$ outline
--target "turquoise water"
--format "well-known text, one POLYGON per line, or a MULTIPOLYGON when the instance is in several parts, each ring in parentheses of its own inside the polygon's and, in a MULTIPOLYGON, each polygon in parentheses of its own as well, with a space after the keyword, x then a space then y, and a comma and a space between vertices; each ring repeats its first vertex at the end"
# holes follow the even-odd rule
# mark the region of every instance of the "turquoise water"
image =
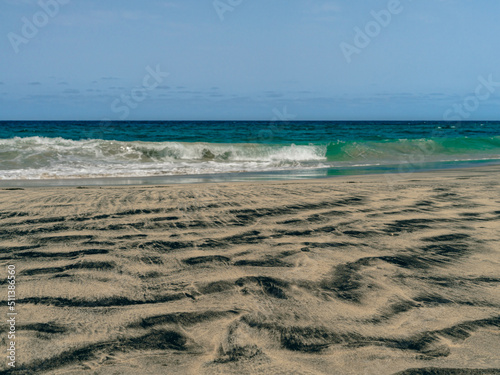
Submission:
POLYGON ((500 122, 282 122, 197 122, 0 122, 0 180, 119 177, 182 176, 211 176, 224 174, 253 175, 255 179, 316 177, 343 174, 358 174, 447 168, 458 166, 500 162, 500 122))

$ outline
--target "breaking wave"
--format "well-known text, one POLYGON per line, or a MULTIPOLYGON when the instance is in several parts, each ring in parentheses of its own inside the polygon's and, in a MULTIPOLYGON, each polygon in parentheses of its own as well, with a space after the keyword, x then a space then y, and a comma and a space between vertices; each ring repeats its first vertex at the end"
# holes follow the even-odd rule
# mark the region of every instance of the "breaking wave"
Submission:
POLYGON ((332 141, 319 144, 280 144, 177 142, 130 142, 95 139, 82 140, 36 137, 0 139, 0 179, 35 179, 58 178, 144 176, 162 175, 199 174, 317 168, 344 166, 398 164, 419 161, 448 161, 500 159, 500 137, 469 138, 465 137, 459 138, 404 139, 380 141, 332 141))

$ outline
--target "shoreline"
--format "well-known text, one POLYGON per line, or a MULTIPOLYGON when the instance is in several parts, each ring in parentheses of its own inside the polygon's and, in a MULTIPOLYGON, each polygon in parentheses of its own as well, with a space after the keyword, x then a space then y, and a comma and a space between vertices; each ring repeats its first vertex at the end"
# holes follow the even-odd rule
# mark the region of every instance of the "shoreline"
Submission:
POLYGON ((249 172, 214 174, 186 175, 176 175, 133 177, 111 177, 48 179, 0 180, 0 189, 11 188, 78 187, 117 186, 123 186, 180 185, 222 183, 248 183, 318 181, 333 179, 351 178, 367 176, 373 176, 380 177, 395 181, 404 181, 413 174, 438 173, 443 172, 484 170, 489 169, 496 171, 500 170, 500 163, 488 161, 480 164, 470 164, 466 166, 450 166, 446 168, 425 169, 421 168, 409 172, 385 171, 374 169, 364 173, 328 174, 327 168, 322 172, 327 175, 318 175, 318 169, 310 170, 293 170, 262 172, 249 172))

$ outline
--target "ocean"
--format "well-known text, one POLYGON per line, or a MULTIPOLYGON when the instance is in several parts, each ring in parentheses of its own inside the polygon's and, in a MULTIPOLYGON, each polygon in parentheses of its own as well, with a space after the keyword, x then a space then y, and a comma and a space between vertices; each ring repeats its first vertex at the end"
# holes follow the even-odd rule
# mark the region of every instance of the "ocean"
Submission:
POLYGON ((51 121, 0 121, 0 181, 36 180, 41 181, 75 179, 160 177, 172 182, 188 182, 224 180, 292 179, 313 178, 352 174, 412 172, 422 170, 472 166, 500 162, 500 122, 366 122, 326 121, 319 122, 207 121, 91 122, 71 121, 57 122, 51 121))

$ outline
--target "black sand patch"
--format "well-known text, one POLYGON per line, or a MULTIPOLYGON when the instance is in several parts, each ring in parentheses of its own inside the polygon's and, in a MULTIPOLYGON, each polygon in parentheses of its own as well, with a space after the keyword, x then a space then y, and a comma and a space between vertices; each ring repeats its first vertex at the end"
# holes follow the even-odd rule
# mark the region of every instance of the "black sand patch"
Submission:
POLYGON ((384 231, 389 233, 406 232, 413 232, 431 228, 431 226, 441 222, 452 222, 452 220, 442 219, 408 219, 404 220, 398 220, 392 223, 386 225, 384 231))
POLYGON ((349 230, 345 230, 347 231, 342 231, 342 233, 351 237, 358 238, 369 238, 374 236, 378 234, 377 232, 373 231, 365 231, 349 230))
POLYGON ((420 307, 421 305, 417 299, 413 300, 415 301, 409 300, 403 300, 395 302, 387 306, 381 314, 377 317, 370 319, 370 322, 377 324, 390 319, 401 314, 409 311, 416 308, 420 307))
POLYGON ((87 261, 83 262, 64 266, 58 267, 51 267, 34 269, 24 270, 19 273, 22 275, 30 276, 37 275, 49 274, 60 273, 69 270, 79 270, 83 269, 96 270, 110 270, 115 268, 115 264, 111 262, 95 262, 87 261))
POLYGON ((117 237, 117 239, 124 240, 133 239, 142 238, 146 238, 149 236, 145 234, 135 234, 133 235, 126 235, 117 237))
POLYGON ((157 251, 166 252, 192 247, 194 243, 188 241, 184 242, 176 241, 150 241, 139 245, 138 247, 144 249, 149 249, 157 251))
MULTIPOLYGON (((168 330, 158 330, 139 337, 124 338, 92 344, 78 349, 72 349, 64 352, 54 357, 47 359, 35 361, 29 364, 17 367, 15 371, 16 374, 33 374, 43 372, 52 371, 59 368, 83 363, 91 360, 104 353, 110 354, 116 352, 163 350, 188 351, 187 344, 189 340, 179 332, 168 330)), ((12 373, 9 370, 0 372, 0 374, 8 374, 12 373)))
POLYGON ((2 252, 5 253, 16 253, 22 251, 35 249, 41 247, 41 245, 33 245, 31 246, 24 246, 6 247, 2 247, 2 252))
POLYGON ((220 293, 235 289, 236 288, 236 284, 234 282, 225 280, 221 280, 209 283, 196 286, 198 290, 201 294, 205 294, 220 293))
POLYGON ((447 368, 425 367, 424 368, 410 369, 394 374, 395 375, 494 375, 500 375, 500 369, 469 369, 447 368))
MULTIPOLYGON (((94 239, 94 235, 62 235, 58 236, 54 236, 38 238, 37 241, 42 244, 45 245, 51 243, 51 244, 56 243, 68 243, 94 239)), ((69 228, 65 228, 66 231, 69 228)))
POLYGON ((24 259, 47 258, 59 258, 57 259, 75 258, 87 255, 108 254, 110 250, 102 249, 86 249, 86 250, 63 252, 38 252, 32 251, 13 254, 9 258, 16 259, 24 259))
POLYGON ((182 262, 189 265, 195 265, 209 263, 226 263, 230 262, 230 258, 223 256, 214 255, 212 256, 204 256, 188 258, 187 259, 183 259, 182 262))
POLYGON ((278 258, 273 258, 269 257, 271 258, 256 260, 239 260, 235 262, 234 263, 235 266, 243 266, 264 267, 292 267, 293 265, 289 263, 285 262, 278 258))
POLYGON ((467 239, 471 238, 470 237, 470 235, 462 233, 458 233, 456 234, 450 234, 431 237, 422 238, 422 241, 435 242, 444 242, 459 241, 467 239))
POLYGON ((217 248, 224 247, 231 245, 240 244, 252 244, 261 243, 259 242, 267 237, 260 235, 260 231, 253 230, 236 235, 222 238, 218 239, 209 239, 200 244, 199 247, 217 248))
POLYGON ((339 299, 355 302, 360 302, 362 295, 360 290, 363 285, 363 277, 359 274, 359 270, 364 266, 368 266, 373 262, 374 258, 367 257, 369 258, 362 258, 354 262, 336 266, 331 277, 324 279, 318 284, 322 290, 333 292, 339 299))
POLYGON ((191 326, 200 323, 235 316, 239 314, 239 312, 235 310, 221 311, 212 311, 197 312, 183 312, 154 316, 141 319, 141 321, 135 323, 131 323, 128 327, 133 328, 148 328, 160 325, 169 324, 178 324, 184 326, 191 326))
POLYGON ((249 292, 249 288, 254 289, 250 287, 255 284, 265 294, 271 297, 279 299, 287 299, 284 289, 288 288, 289 284, 288 282, 274 278, 262 276, 251 276, 238 279, 235 283, 237 286, 244 287, 241 291, 245 294, 249 292))
MULTIPOLYGON (((24 298, 17 300, 21 304, 26 304, 30 303, 33 304, 50 305, 60 307, 102 307, 125 306, 163 303, 182 299, 187 297, 183 292, 174 294, 158 296, 152 299, 136 300, 130 299, 126 297, 109 297, 92 300, 72 298, 74 299, 58 297, 32 297, 24 298)), ((6 304, 3 300, 2 302, 6 304)))

